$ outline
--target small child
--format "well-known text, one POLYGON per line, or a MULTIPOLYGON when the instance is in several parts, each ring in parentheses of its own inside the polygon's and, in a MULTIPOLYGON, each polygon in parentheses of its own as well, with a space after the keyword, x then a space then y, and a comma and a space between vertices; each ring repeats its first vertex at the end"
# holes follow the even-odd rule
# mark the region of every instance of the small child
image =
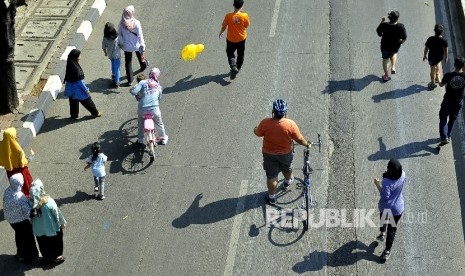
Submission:
POLYGON ((121 47, 122 43, 121 42, 117 31, 112 23, 106 22, 104 30, 104 36, 102 40, 102 48, 106 57, 107 55, 111 62, 112 78, 116 87, 119 88, 120 84, 120 69, 121 47))
POLYGON ((92 172, 94 179, 95 184, 94 189, 95 192, 99 192, 97 199, 101 200, 105 199, 104 192, 105 178, 106 174, 105 169, 105 163, 107 160, 107 156, 102 152, 100 144, 98 142, 94 142, 91 147, 92 153, 87 160, 87 164, 84 168, 85 171, 92 166, 92 172))

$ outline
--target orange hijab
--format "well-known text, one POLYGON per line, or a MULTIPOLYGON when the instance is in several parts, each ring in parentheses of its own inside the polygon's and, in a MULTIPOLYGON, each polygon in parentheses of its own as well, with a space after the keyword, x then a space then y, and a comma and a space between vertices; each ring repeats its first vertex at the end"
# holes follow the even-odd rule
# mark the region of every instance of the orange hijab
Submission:
POLYGON ((17 132, 15 128, 9 128, 4 131, 3 138, 0 142, 0 166, 5 167, 5 170, 10 171, 17 168, 22 168, 28 165, 28 162, 25 156, 25 154, 21 147, 17 141, 17 132))

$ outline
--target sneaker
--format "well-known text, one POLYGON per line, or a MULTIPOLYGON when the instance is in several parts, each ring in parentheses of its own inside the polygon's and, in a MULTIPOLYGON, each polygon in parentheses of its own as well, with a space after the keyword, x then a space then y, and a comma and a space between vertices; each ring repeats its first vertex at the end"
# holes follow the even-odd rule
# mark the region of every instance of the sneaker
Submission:
POLYGON ((389 76, 387 75, 383 75, 382 77, 383 81, 388 81, 389 80, 389 76))
POLYGON ((97 197, 98 200, 104 200, 105 198, 105 196, 101 194, 100 193, 97 197))
POLYGON ((270 198, 269 194, 266 194, 265 199, 268 204, 272 205, 276 205, 277 201, 276 197, 272 198, 270 198))
POLYGON ((388 259, 390 256, 390 251, 384 250, 381 256, 382 259, 387 260, 388 260, 388 259))
POLYGON ((236 68, 238 67, 233 67, 230 72, 230 79, 233 80, 237 77, 236 76, 239 72, 240 71, 236 68))
POLYGON ((160 144, 162 145, 166 145, 168 142, 168 137, 166 134, 166 136, 161 138, 160 140, 160 144))
POLYGON ((385 242, 386 237, 386 233, 382 232, 376 237, 377 240, 381 242, 385 242))
POLYGON ((285 191, 289 189, 291 184, 292 184, 294 180, 293 176, 289 181, 290 182, 286 182, 286 180, 283 181, 283 188, 285 191))
POLYGON ((431 81, 428 85, 428 88, 432 90, 433 90, 438 86, 434 83, 431 83, 431 81))
POLYGON ((98 192, 99 191, 99 187, 97 186, 94 187, 94 192, 98 192))
POLYGON ((450 139, 448 138, 441 138, 441 143, 439 144, 444 145, 445 145, 449 143, 450 141, 450 139))
POLYGON ((102 112, 98 112, 98 114, 97 115, 93 115, 94 118, 100 117, 104 114, 102 112))

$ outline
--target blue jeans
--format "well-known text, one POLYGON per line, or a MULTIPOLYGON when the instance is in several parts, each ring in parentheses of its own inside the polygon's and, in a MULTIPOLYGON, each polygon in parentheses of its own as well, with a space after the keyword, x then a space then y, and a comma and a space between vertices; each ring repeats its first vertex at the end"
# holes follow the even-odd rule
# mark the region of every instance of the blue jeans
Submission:
POLYGON ((105 176, 101 177, 94 176, 95 187, 98 187, 99 189, 99 195, 104 195, 105 178, 105 176))
POLYGON ((452 101, 447 99, 443 99, 439 113, 439 120, 440 118, 439 126, 439 130, 440 136, 442 140, 450 138, 451 132, 456 119, 463 104, 463 101, 457 102, 452 101))
POLYGON ((115 84, 120 84, 120 74, 121 76, 120 69, 120 59, 111 59, 111 65, 112 75, 114 76, 115 80, 115 84))

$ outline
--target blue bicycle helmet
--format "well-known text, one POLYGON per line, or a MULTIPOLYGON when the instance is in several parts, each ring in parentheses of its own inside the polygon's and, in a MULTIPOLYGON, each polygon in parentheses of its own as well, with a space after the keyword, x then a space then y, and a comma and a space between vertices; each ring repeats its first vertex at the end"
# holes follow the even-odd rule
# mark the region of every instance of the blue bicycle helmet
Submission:
POLYGON ((274 111, 276 115, 280 116, 284 116, 287 112, 287 104, 285 100, 281 99, 278 99, 274 101, 273 106, 273 111, 274 111))

